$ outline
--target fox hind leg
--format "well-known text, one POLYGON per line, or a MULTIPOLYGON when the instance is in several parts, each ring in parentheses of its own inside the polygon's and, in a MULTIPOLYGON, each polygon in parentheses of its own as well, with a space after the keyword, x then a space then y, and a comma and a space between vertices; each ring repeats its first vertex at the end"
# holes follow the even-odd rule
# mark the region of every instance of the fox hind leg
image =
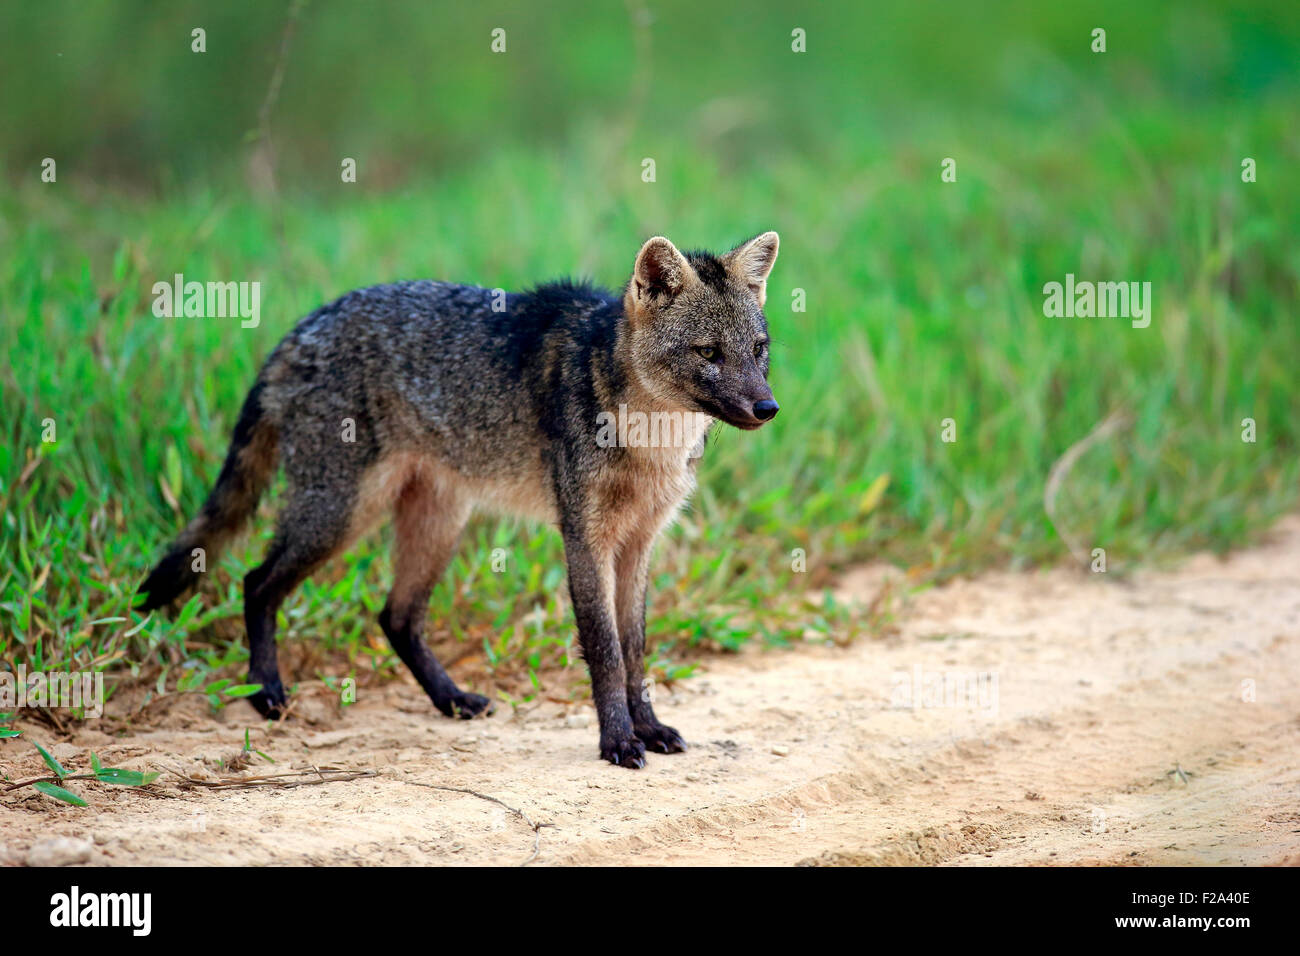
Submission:
POLYGON ((280 675, 275 637, 277 611, 283 602, 306 577, 343 547, 347 538, 350 515, 350 502, 335 495, 298 493, 291 498, 279 520, 276 535, 263 563, 246 575, 244 583, 245 608, 244 613, 250 652, 248 682, 261 684, 263 689, 248 699, 264 717, 275 719, 283 716, 287 705, 287 696, 280 675))
POLYGON ((400 491, 395 504, 394 584, 378 620, 397 656, 407 665, 439 711, 447 716, 468 719, 492 711, 490 699, 458 688, 423 639, 430 594, 452 559, 461 530, 469 516, 469 505, 457 493, 424 474, 415 474, 400 491))

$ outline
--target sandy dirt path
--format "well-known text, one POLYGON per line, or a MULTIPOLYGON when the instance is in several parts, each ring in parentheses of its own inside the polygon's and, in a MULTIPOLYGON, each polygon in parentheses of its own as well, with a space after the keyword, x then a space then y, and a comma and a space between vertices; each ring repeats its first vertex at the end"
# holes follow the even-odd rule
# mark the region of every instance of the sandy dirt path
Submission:
MULTIPOLYGON (((325 765, 375 770, 377 776, 290 790, 184 791, 165 773, 158 797, 94 787, 89 810, 65 807, 30 792, 0 796, 0 862, 22 864, 42 840, 61 835, 78 840, 91 864, 648 864, 1255 864, 1300 861, 1300 518, 1289 518, 1262 545, 1223 561, 1199 555, 1174 572, 1147 572, 1127 581, 1066 571, 991 574, 924 592, 903 602, 897 635, 840 648, 814 647, 709 659, 706 674, 658 695, 657 709, 693 746, 686 755, 651 755, 643 772, 615 768, 596 759, 594 716, 588 705, 539 704, 466 724, 437 717, 413 683, 369 691, 341 716, 324 709, 265 733, 240 703, 213 718, 200 702, 184 726, 113 738, 84 725, 55 751, 73 761, 93 746, 108 763, 140 769, 167 767, 211 780, 242 745, 244 726, 276 765, 256 759, 247 774, 325 765), (482 797, 419 785, 471 789, 482 797)), ((30 746, 7 740, 2 753, 11 778, 40 772, 30 746)), ((844 578, 842 593, 869 597, 880 576, 865 568, 844 578)))

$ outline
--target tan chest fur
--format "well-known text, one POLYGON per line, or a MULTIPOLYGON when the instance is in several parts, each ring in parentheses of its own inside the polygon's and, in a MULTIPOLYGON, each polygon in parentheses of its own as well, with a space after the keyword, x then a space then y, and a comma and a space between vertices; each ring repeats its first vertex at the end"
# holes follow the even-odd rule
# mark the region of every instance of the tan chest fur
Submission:
POLYGON ((695 476, 685 449, 637 449, 617 465, 606 470, 597 483, 587 518, 594 537, 612 553, 632 541, 653 539, 675 516, 695 487, 695 476))

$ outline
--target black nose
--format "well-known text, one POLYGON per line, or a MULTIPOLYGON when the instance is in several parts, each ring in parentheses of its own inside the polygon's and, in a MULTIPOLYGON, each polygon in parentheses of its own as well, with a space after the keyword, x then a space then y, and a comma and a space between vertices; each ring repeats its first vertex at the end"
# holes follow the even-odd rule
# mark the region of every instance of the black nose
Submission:
POLYGON ((769 399, 757 401, 753 407, 753 413, 755 417, 763 421, 773 419, 779 410, 779 405, 775 400, 769 399))

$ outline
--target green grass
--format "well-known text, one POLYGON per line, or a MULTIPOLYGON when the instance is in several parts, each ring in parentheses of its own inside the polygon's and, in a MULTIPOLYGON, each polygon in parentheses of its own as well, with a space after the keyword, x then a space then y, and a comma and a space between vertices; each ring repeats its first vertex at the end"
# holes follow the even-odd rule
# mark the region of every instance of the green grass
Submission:
MULTIPOLYGON (((700 492, 656 558, 649 625, 660 677, 688 673, 694 648, 785 642, 863 625, 827 602, 802 600, 856 560, 889 559, 932 581, 994 565, 1052 564, 1069 558, 1042 505, 1051 465, 1113 411, 1127 412, 1133 424, 1084 454, 1067 476, 1056 507, 1063 523, 1089 547, 1105 547, 1111 571, 1245 543, 1296 502, 1300 177, 1294 87, 1190 102, 1171 92, 1126 96, 1090 82, 1084 57, 1007 90, 993 83, 970 94, 980 113, 938 96, 898 55, 926 109, 901 117, 843 111, 851 97, 819 76, 828 104, 819 114, 807 89, 789 93, 809 110, 791 136, 776 119, 756 120, 730 140, 705 121, 634 130, 612 144, 590 117, 541 141, 504 132, 466 160, 384 189, 287 183, 279 207, 224 172, 146 190, 96 186, 66 162, 54 186, 25 181, 0 200, 0 327, 10 359, 0 371, 6 441, 0 451, 0 660, 39 669, 109 667, 171 687, 240 671, 243 653, 239 582, 269 537, 274 500, 179 618, 139 624, 128 597, 162 547, 198 507, 217 471, 241 401, 267 351, 302 314, 355 286, 429 276, 513 288, 569 272, 620 285, 642 238, 663 232, 685 247, 724 247, 770 226, 783 237, 768 295, 779 418, 757 434, 720 433, 700 469, 700 492), (1081 278, 1151 281, 1155 313, 1150 329, 1133 329, 1125 319, 1045 319, 1041 286, 1070 272, 1081 278), (149 288, 179 271, 188 278, 262 282, 262 326, 245 331, 236 319, 155 319, 149 288), (1259 183, 1240 181, 1241 156, 1259 159, 1259 183), (958 182, 940 183, 939 160, 957 157, 958 182), (642 155, 657 157, 658 182, 640 181, 642 155), (1257 442, 1240 440, 1244 417, 1257 421, 1257 442), (956 421, 957 442, 939 440, 945 418, 956 421), (793 289, 805 290, 807 311, 791 311, 793 289), (807 573, 792 571, 794 549, 807 553, 807 573), (44 419, 55 422, 57 442, 42 441, 44 419)), ((437 643, 454 658, 471 651, 510 695, 528 695, 577 658, 557 533, 509 522, 474 524, 429 613, 437 643), (507 551, 506 572, 491 571, 492 549, 507 551)), ((301 590, 282 611, 282 641, 321 641, 330 673, 394 669, 375 620, 391 572, 383 535, 364 542, 301 590)), ((657 70, 690 66, 661 52, 657 70)))

